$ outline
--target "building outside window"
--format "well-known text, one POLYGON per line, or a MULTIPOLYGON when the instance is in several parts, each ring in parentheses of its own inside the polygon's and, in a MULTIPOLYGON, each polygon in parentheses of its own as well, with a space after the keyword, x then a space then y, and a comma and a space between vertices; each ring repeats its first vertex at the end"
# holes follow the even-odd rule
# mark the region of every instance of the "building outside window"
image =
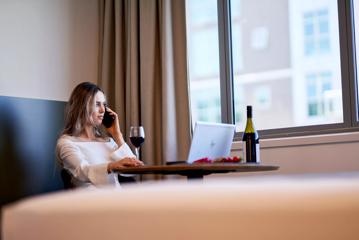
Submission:
POLYGON ((308 116, 312 118, 328 118, 326 117, 340 118, 339 113, 341 112, 337 109, 341 107, 336 103, 340 102, 340 95, 337 91, 333 90, 332 77, 330 72, 323 72, 316 74, 309 74, 306 76, 307 82, 307 88, 308 116))
POLYGON ((305 12, 303 17, 304 23, 304 40, 305 48, 304 46, 305 55, 312 55, 320 53, 326 53, 330 51, 330 46, 329 23, 329 17, 327 8, 306 12, 305 12))

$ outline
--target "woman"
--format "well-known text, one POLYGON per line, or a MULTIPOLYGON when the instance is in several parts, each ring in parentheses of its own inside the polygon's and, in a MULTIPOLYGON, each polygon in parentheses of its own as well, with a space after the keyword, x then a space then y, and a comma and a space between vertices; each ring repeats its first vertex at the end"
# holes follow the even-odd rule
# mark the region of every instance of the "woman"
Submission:
POLYGON ((114 170, 128 167, 143 166, 142 162, 136 159, 130 148, 125 142, 121 133, 117 114, 106 106, 106 101, 104 93, 97 85, 88 82, 84 82, 75 87, 66 106, 65 122, 65 126, 62 134, 58 140, 56 149, 57 157, 61 166, 70 173, 72 185, 76 187, 99 186, 108 185, 119 186, 117 175, 114 170), (107 110, 114 121, 110 127, 105 129, 101 123, 107 110))

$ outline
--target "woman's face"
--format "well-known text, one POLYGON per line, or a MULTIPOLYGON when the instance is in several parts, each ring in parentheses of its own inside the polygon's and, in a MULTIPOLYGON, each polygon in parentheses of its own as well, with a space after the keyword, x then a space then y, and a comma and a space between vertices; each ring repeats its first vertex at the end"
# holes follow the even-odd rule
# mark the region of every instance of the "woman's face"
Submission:
POLYGON ((106 100, 104 94, 100 91, 98 91, 95 95, 94 99, 94 103, 95 103, 94 109, 91 115, 92 120, 95 125, 98 126, 102 124, 103 117, 105 112, 106 102, 106 100))

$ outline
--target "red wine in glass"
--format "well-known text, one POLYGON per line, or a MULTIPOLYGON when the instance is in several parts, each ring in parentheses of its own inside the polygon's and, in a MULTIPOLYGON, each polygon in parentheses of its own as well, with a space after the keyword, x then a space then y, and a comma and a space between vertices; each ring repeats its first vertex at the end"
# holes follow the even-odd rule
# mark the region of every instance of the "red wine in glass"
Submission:
POLYGON ((132 126, 130 129, 130 140, 133 146, 135 147, 135 151, 137 159, 141 158, 140 157, 139 154, 139 150, 140 146, 144 143, 145 137, 144 128, 141 126, 132 126))
POLYGON ((130 140, 133 146, 136 146, 134 147, 139 148, 144 142, 144 138, 142 137, 130 137, 130 140))

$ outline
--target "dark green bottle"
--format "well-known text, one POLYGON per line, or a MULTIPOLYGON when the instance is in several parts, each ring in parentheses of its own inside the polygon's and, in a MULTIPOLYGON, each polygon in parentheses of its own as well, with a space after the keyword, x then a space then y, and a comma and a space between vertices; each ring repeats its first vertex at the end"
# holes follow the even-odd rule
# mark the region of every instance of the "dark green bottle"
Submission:
POLYGON ((243 156, 244 162, 249 163, 260 163, 260 156, 259 137, 258 133, 255 129, 252 119, 252 106, 247 106, 247 119, 245 131, 244 131, 242 140, 243 142, 243 156))

